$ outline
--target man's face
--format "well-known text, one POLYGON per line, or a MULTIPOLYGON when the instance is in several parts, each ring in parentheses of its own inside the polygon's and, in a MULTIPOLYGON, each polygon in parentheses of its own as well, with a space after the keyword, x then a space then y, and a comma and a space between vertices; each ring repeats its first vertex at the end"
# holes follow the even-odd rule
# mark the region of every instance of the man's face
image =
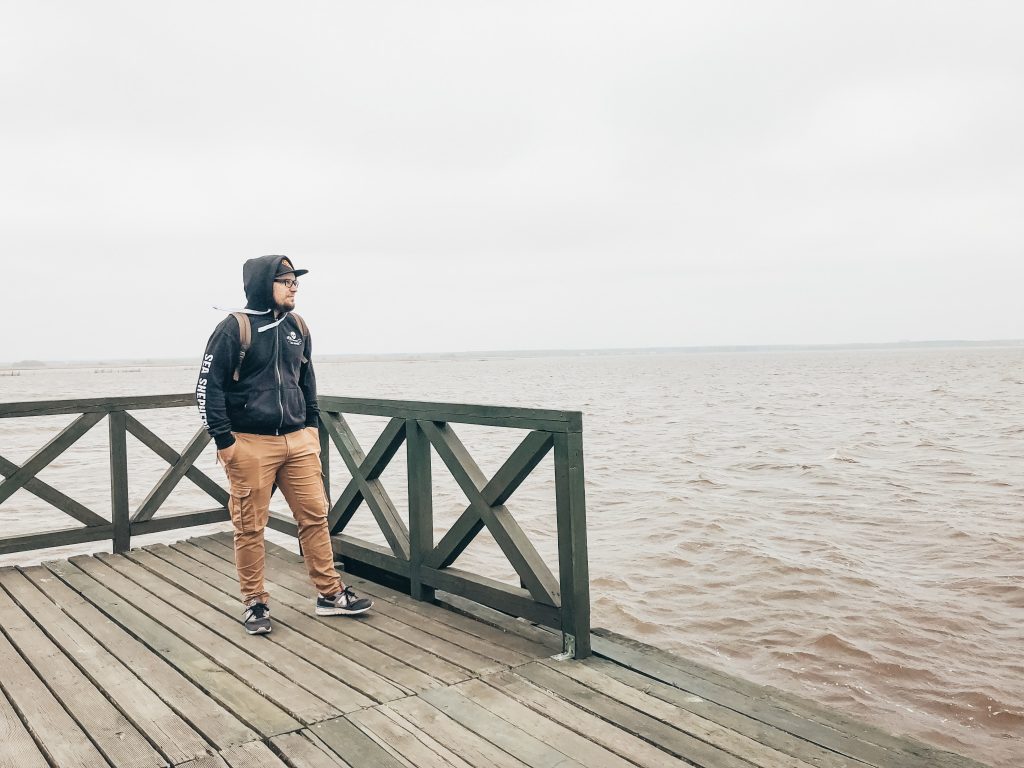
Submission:
POLYGON ((275 308, 280 312, 287 312, 291 311, 295 308, 296 294, 298 287, 297 282, 293 282, 290 288, 282 281, 296 281, 295 273, 290 272, 279 275, 274 279, 273 288, 273 299, 275 304, 275 308))

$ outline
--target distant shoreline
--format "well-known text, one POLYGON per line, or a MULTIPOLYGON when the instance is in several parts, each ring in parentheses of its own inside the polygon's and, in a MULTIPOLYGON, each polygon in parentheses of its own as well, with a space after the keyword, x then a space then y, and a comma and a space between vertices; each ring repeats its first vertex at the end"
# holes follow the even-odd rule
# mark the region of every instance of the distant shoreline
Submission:
MULTIPOLYGON (((488 350, 457 352, 317 355, 317 362, 400 362, 453 360, 491 358, 579 357, 587 356, 780 352, 881 350, 996 347, 1001 348, 1024 347, 1024 339, 1001 339, 997 340, 940 340, 879 343, 764 345, 729 345, 707 346, 580 349, 522 350, 488 350)), ((147 359, 57 360, 26 360, 11 362, 0 362, 0 370, 51 370, 84 368, 173 367, 192 365, 197 361, 191 358, 151 358, 147 359)))

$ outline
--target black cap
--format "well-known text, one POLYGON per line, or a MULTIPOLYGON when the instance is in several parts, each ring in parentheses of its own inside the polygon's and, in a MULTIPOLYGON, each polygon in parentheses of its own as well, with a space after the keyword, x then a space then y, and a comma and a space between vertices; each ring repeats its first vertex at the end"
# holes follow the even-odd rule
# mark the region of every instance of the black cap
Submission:
POLYGON ((275 274, 275 277, 289 273, 294 273, 296 277, 309 273, 309 270, 303 269, 295 269, 288 257, 283 257, 280 263, 275 274))

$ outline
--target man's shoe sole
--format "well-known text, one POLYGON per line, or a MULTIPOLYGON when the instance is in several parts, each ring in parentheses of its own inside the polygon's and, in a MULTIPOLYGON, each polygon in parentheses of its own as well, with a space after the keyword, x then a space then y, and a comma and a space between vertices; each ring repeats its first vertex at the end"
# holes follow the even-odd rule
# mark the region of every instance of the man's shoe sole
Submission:
POLYGON ((246 632, 251 635, 262 634, 267 634, 272 631, 272 627, 265 628, 261 628, 251 629, 246 628, 246 632))
POLYGON ((372 605, 360 609, 354 610, 342 608, 324 608, 317 606, 315 610, 316 615, 322 616, 343 615, 355 615, 364 613, 372 607, 372 605))

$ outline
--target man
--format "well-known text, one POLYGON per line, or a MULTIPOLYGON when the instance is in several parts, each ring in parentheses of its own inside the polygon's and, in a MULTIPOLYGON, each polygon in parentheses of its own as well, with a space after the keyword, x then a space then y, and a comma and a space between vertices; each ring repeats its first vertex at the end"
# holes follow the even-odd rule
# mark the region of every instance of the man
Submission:
POLYGON ((208 340, 196 391, 200 414, 213 439, 230 484, 229 510, 234 529, 235 560, 244 606, 243 624, 250 635, 271 632, 269 597, 264 585, 265 550, 264 531, 268 520, 270 499, 275 485, 280 488, 297 523, 299 540, 311 582, 319 592, 315 605, 316 615, 349 615, 367 612, 373 602, 359 597, 342 583, 335 569, 327 522, 328 504, 322 481, 318 427, 319 413, 309 334, 302 319, 293 314, 300 277, 309 270, 296 269, 286 256, 272 255, 247 260, 242 271, 247 308, 222 320, 208 340), (250 338, 250 347, 243 351, 244 337, 250 338))

